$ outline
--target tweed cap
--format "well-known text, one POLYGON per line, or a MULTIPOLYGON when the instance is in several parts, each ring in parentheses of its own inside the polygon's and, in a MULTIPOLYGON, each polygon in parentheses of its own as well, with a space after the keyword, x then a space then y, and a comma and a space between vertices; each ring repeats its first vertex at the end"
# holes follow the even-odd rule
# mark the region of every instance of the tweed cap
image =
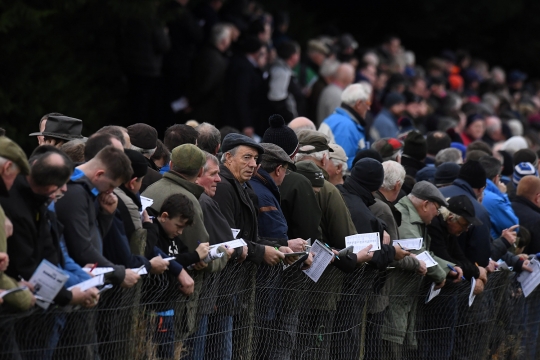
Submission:
POLYGON ((411 194, 420 199, 435 202, 442 206, 449 206, 444 197, 438 188, 434 185, 427 181, 420 181, 415 184, 411 192, 411 194))
POLYGON ((264 149, 264 154, 261 155, 261 160, 268 161, 287 163, 290 170, 296 171, 296 167, 294 163, 281 147, 272 143, 259 143, 264 149))
POLYGON ((192 171, 197 170, 201 168, 205 165, 206 161, 206 157, 203 151, 196 146, 192 144, 183 144, 173 149, 171 156, 171 160, 174 166, 179 169, 186 171, 192 171))
POLYGON ((4 136, 0 136, 0 156, 11 161, 17 165, 23 175, 28 175, 30 172, 30 166, 26 155, 22 149, 14 141, 4 136))

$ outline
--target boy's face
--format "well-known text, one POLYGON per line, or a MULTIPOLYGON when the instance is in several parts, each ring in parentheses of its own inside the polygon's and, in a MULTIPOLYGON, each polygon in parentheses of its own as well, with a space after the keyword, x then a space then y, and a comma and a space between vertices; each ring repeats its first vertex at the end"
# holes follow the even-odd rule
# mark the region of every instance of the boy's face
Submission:
POLYGON ((163 229, 169 238, 174 238, 182 234, 184 229, 187 225, 188 219, 181 218, 180 216, 172 218, 168 217, 168 213, 164 212, 159 219, 163 229))

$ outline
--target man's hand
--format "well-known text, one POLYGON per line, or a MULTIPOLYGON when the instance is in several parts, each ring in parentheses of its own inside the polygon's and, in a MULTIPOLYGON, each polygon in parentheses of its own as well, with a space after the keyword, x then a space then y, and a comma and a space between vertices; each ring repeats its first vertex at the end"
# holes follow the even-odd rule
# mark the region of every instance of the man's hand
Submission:
POLYGON ((459 266, 454 266, 455 272, 454 271, 450 271, 449 274, 450 277, 455 278, 453 281, 453 283, 460 283, 458 282, 462 281, 463 271, 459 266))
POLYGON ((528 260, 529 256, 528 254, 516 254, 520 259, 524 261, 527 260, 528 260))
POLYGON ((489 265, 485 268, 488 273, 492 273, 493 272, 498 268, 498 263, 490 259, 489 261, 489 265))
POLYGON ((115 211, 117 207, 118 203, 118 199, 116 195, 112 193, 108 194, 103 193, 98 195, 98 199, 101 209, 105 212, 109 214, 113 214, 115 211))
POLYGON ((1 252, 0 253, 0 271, 6 271, 7 267, 8 269, 9 261, 9 257, 7 253, 1 252))
POLYGON ((520 225, 515 225, 511 227, 503 230, 501 236, 504 238, 512 245, 516 242, 517 238, 517 233, 518 232, 514 231, 520 225))
POLYGON ((142 214, 142 221, 143 223, 147 222, 148 223, 152 223, 152 219, 151 221, 150 217, 147 212, 146 209, 145 209, 142 214))
POLYGON ((333 263, 336 258, 337 255, 338 257, 339 253, 337 250, 333 249, 331 249, 334 255, 332 259, 331 258, 331 263, 333 263))
POLYGON ((236 249, 226 246, 227 247, 221 246, 217 249, 221 249, 220 250, 228 255, 228 259, 230 259, 234 253, 236 249))
MULTIPOLYGON (((291 257, 284 257, 284 260, 283 260, 285 264, 290 265, 292 264, 299 259, 299 256, 293 256, 291 257)), ((284 254, 288 253, 292 253, 293 251, 291 248, 282 246, 282 247, 278 248, 280 249, 278 250, 284 254)))
POLYGON ((7 216, 5 217, 4 228, 6 238, 9 238, 13 233, 13 225, 9 218, 7 216))
POLYGON ((181 273, 178 276, 178 280, 180 284, 179 288, 182 293, 187 296, 191 295, 194 291, 194 281, 191 277, 185 270, 186 269, 182 269, 181 273))
POLYGON ((19 287, 26 286, 30 292, 34 293, 34 286, 30 283, 26 281, 22 280, 18 282, 19 287))
POLYGON ((445 284, 446 279, 445 281, 444 279, 441 283, 437 284, 435 284, 434 289, 435 290, 441 289, 445 284))
POLYGON ((385 230, 383 233, 383 244, 389 245, 391 241, 390 236, 385 230))
POLYGON ((485 268, 478 266, 479 272, 479 276, 477 280, 480 280, 484 282, 485 283, 487 283, 488 279, 487 278, 487 272, 485 268))
POLYGON ((303 262, 303 264, 301 268, 301 270, 306 270, 310 268, 313 262, 313 261, 315 254, 310 252, 307 259, 303 262))
POLYGON ((140 279, 140 275, 139 275, 130 269, 126 269, 125 272, 125 276, 124 280, 121 285, 121 287, 126 288, 130 288, 134 286, 138 281, 140 279))
POLYGON ((473 293, 474 295, 478 295, 484 291, 485 283, 483 281, 479 280, 477 280, 475 284, 475 289, 474 287, 473 293))
POLYGON ((89 308, 93 307, 98 304, 99 298, 99 291, 94 287, 89 289, 85 291, 81 291, 79 287, 76 287, 71 290, 72 294, 72 299, 70 304, 75 305, 80 305, 84 307, 89 308))
POLYGON ((532 265, 531 267, 530 262, 529 260, 525 260, 522 265, 522 271, 526 271, 531 272, 533 271, 532 265))
POLYGON ((372 245, 368 245, 357 253, 357 263, 362 263, 370 261, 373 257, 373 251, 370 251, 372 247, 372 245))
POLYGON ((416 272, 416 273, 421 275, 424 276, 427 274, 427 267, 424 261, 420 260, 418 260, 419 264, 417 269, 416 272))
POLYGON ((244 262, 247 257, 248 253, 248 248, 247 246, 243 246, 241 255, 239 256, 237 262, 238 260, 238 263, 244 262))
POLYGON ((200 243, 196 249, 197 254, 198 253, 200 260, 202 260, 206 258, 209 252, 210 248, 209 243, 207 242, 203 243, 200 243))
POLYGON ((297 239, 288 240, 288 247, 294 252, 301 252, 305 250, 305 246, 307 245, 307 241, 300 238, 295 238, 297 239))
POLYGON ((196 262, 198 263, 193 264, 193 269, 198 271, 202 270, 207 267, 208 267, 208 264, 203 261, 196 262))
POLYGON ((499 180, 497 184, 497 186, 499 190, 500 191, 502 192, 500 193, 506 194, 507 190, 507 186, 501 181, 499 180))
POLYGON ((265 250, 264 257, 263 259, 265 263, 271 266, 275 265, 282 261, 285 257, 282 252, 281 252, 270 246, 265 246, 265 250))
POLYGON ((410 255, 410 252, 401 248, 401 246, 397 245, 393 245, 393 246, 395 249, 395 256, 394 258, 397 262, 405 257, 410 255))
POLYGON ((156 256, 150 260, 151 268, 151 274, 155 274, 158 275, 163 273, 164 271, 168 270, 169 262, 170 261, 165 260, 160 256, 156 256))

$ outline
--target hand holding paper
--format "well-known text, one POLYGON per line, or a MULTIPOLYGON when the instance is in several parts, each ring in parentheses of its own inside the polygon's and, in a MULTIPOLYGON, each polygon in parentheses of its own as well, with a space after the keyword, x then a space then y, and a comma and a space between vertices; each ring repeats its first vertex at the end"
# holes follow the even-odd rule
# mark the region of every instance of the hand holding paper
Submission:
POLYGON ((367 246, 372 245, 371 251, 377 251, 381 249, 380 235, 377 231, 372 233, 357 234, 345 237, 345 242, 347 247, 352 245, 354 248, 352 252, 357 253, 367 246))

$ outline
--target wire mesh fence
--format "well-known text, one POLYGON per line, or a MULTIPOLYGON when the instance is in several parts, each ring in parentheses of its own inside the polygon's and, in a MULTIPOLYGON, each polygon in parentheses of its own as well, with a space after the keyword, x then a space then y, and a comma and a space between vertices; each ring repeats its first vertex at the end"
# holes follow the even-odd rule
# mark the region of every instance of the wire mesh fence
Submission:
POLYGON ((348 275, 330 265, 316 284, 297 269, 287 269, 243 263, 229 265, 220 273, 195 275, 196 293, 187 299, 179 290, 177 280, 167 275, 149 275, 132 289, 116 288, 103 292, 98 306, 92 309, 50 307, 46 312, 38 308, 23 314, 14 314, 2 306, 0 314, 0 359, 201 359, 291 359, 537 359, 540 354, 537 341, 540 324, 540 289, 525 299, 513 273, 501 270, 491 274, 484 290, 469 306, 471 282, 447 283, 438 296, 426 303, 431 283, 420 276, 396 269, 380 271, 364 265, 348 275))

